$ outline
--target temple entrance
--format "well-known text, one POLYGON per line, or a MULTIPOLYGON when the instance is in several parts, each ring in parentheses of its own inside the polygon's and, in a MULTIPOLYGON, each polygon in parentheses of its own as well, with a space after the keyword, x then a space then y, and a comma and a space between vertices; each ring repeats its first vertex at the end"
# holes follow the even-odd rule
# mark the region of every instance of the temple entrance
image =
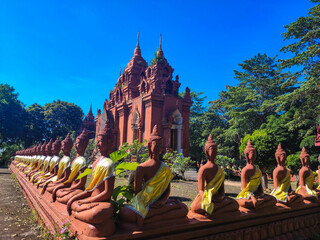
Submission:
POLYGON ((177 129, 171 129, 171 136, 170 143, 170 147, 173 151, 177 151, 177 129))
POLYGON ((170 147, 173 151, 177 151, 177 153, 182 153, 181 142, 181 138, 182 120, 183 120, 181 114, 178 109, 174 111, 172 115, 172 124, 170 133, 170 147))
POLYGON ((134 128, 133 131, 133 141, 140 139, 139 138, 139 133, 138 128, 134 128))

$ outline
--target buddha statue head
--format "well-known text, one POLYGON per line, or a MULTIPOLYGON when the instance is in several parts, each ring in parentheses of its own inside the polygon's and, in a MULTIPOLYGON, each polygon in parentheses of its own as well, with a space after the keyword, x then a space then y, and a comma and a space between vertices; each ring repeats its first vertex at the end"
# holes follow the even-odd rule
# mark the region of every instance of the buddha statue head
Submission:
POLYGON ((40 150, 40 154, 42 155, 46 155, 46 144, 47 146, 46 140, 41 146, 40 150))
POLYGON ((212 136, 211 134, 210 134, 207 141, 204 150, 205 148, 205 153, 208 160, 213 162, 215 159, 217 155, 217 144, 213 141, 212 136))
POLYGON ((160 154, 162 150, 162 138, 159 134, 157 125, 156 124, 153 128, 152 132, 148 141, 148 154, 150 158, 154 157, 156 156, 157 158, 160 154))
POLYGON ((300 157, 300 158, 302 165, 302 166, 307 167, 309 167, 310 160, 310 156, 306 151, 305 147, 304 146, 301 152, 300 157))
POLYGON ((110 153, 112 152, 113 146, 113 138, 112 134, 111 125, 109 121, 107 121, 104 127, 101 132, 97 135, 96 142, 96 144, 102 156, 109 157, 110 153))
POLYGON ((75 148, 77 153, 79 156, 83 156, 87 146, 89 142, 89 139, 86 129, 83 129, 82 133, 76 138, 75 148))
POLYGON ((51 138, 50 140, 46 146, 45 151, 46 155, 51 156, 52 154, 52 147, 53 141, 51 138))
POLYGON ((283 166, 284 166, 287 156, 286 157, 286 152, 282 149, 281 144, 279 144, 277 149, 275 153, 275 157, 278 164, 278 165, 283 166))
POLYGON ((55 141, 54 143, 53 141, 52 148, 52 153, 54 156, 58 156, 61 148, 61 142, 58 136, 56 140, 55 141))
POLYGON ((41 155, 41 143, 39 143, 38 147, 37 145, 36 153, 37 155, 41 155))
POLYGON ((247 145, 244 151, 244 154, 248 164, 254 164, 254 162, 256 158, 256 150, 251 143, 250 138, 247 143, 247 145))
POLYGON ((70 153, 73 146, 73 142, 70 136, 70 133, 68 133, 66 137, 62 142, 62 144, 61 149, 64 155, 66 156, 70 156, 70 153))

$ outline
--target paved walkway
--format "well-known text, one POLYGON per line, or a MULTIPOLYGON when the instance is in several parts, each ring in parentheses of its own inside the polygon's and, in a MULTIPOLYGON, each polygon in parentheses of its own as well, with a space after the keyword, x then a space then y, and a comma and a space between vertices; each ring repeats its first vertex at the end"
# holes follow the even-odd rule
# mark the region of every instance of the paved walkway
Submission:
POLYGON ((32 213, 22 193, 18 184, 7 168, 0 168, 0 240, 6 240, 17 239, 21 240, 42 239, 38 232, 36 231, 37 225, 33 219, 32 221, 32 213))

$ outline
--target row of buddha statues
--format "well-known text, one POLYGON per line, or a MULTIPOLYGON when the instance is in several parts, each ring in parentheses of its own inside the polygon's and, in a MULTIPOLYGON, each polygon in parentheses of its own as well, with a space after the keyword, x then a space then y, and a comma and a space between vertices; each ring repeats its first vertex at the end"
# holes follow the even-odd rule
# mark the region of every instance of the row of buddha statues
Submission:
MULTIPOLYGON (((224 187, 225 171, 214 162, 217 155, 217 145, 210 134, 204 149, 208 161, 200 168, 198 174, 198 194, 192 203, 189 211, 188 207, 179 201, 170 198, 170 185, 173 175, 170 169, 159 157, 162 150, 162 139, 155 124, 148 143, 149 160, 140 164, 135 171, 134 190, 134 198, 120 210, 119 215, 120 223, 127 224, 132 224, 140 228, 147 224, 168 221, 176 221, 187 219, 188 214, 195 213, 210 219, 223 214, 238 214, 242 211, 260 211, 281 208, 298 208, 317 202, 320 191, 313 188, 313 171, 309 168, 310 156, 303 147, 300 157, 302 165, 299 175, 300 185, 295 192, 291 188, 290 181, 291 175, 289 169, 285 167, 286 153, 279 144, 275 154, 277 165, 273 172, 274 189, 270 195, 264 193, 261 184, 261 171, 254 163, 257 155, 256 150, 249 140, 244 152, 247 163, 241 172, 241 191, 235 199, 226 196, 224 187)), ((73 146, 73 142, 69 133, 61 143, 59 139, 25 150, 18 151, 12 164, 22 172, 25 179, 31 182, 38 188, 42 188, 41 193, 49 192, 52 196, 52 202, 57 201, 66 205, 66 211, 75 218, 88 224, 93 227, 92 236, 107 236, 113 234, 116 228, 113 218, 114 210, 111 199, 113 193, 115 181, 115 166, 110 157, 113 141, 110 125, 106 124, 104 128, 97 136, 96 143, 101 155, 92 163, 92 180, 86 189, 86 176, 79 179, 76 178, 89 166, 84 154, 89 140, 85 129, 76 139, 75 146, 77 155, 73 162, 70 158, 70 153, 73 146), (63 153, 63 158, 59 158, 60 148, 63 153)))

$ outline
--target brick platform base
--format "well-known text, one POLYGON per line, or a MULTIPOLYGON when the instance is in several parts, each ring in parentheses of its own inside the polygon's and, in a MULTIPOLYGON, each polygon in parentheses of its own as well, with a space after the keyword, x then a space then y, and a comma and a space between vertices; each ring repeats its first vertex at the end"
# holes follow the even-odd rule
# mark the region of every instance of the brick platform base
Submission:
POLYGON ((44 195, 40 195, 41 188, 38 189, 28 181, 24 174, 17 170, 14 165, 10 165, 10 170, 15 174, 23 192, 31 208, 36 210, 39 216, 49 230, 60 229, 64 222, 71 220, 70 229, 79 240, 91 239, 177 239, 230 239, 234 240, 251 239, 309 239, 320 235, 320 203, 305 205, 304 207, 293 209, 289 208, 277 207, 270 209, 270 211, 256 212, 246 212, 241 208, 239 214, 233 214, 225 215, 209 220, 200 215, 189 212, 188 217, 185 221, 175 222, 169 222, 145 225, 142 231, 131 231, 119 226, 115 234, 106 238, 90 238, 86 236, 86 232, 90 225, 77 220, 67 215, 66 206, 57 202, 51 203, 51 194, 46 192, 44 195))

